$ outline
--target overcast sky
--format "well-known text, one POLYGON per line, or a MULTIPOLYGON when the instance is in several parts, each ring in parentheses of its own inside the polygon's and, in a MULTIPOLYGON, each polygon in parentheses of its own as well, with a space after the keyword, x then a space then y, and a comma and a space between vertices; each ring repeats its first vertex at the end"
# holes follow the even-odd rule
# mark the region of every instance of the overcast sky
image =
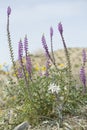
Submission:
POLYGON ((41 40, 42 34, 44 33, 49 47, 50 49, 50 37, 49 32, 50 26, 52 26, 54 30, 54 35, 53 39, 54 43, 54 49, 56 50, 62 48, 64 48, 63 47, 59 33, 57 27, 58 23, 61 21, 64 31, 64 37, 66 41, 67 46, 70 47, 87 47, 87 0, 0 0, 0 64, 2 64, 4 62, 10 63, 9 51, 7 39, 6 25, 7 19, 7 7, 10 6, 12 10, 10 18, 10 31, 11 35, 12 43, 14 50, 15 59, 17 59, 17 55, 18 43, 20 39, 24 40, 24 36, 27 34, 28 39, 29 43, 29 51, 31 52, 35 52, 40 49, 42 49, 42 45, 41 40))

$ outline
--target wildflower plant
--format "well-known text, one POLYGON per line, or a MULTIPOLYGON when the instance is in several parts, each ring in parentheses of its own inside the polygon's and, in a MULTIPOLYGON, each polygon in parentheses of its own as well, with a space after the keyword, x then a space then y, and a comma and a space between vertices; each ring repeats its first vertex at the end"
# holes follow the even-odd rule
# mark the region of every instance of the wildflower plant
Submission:
MULTIPOLYGON (((9 18, 11 14, 11 9, 9 5, 7 9, 7 38, 8 38, 8 46, 9 46, 9 50, 10 50, 10 57, 11 57, 11 60, 13 64, 14 70, 17 77, 16 65, 15 65, 15 61, 14 61, 13 47, 12 48, 11 37, 10 37, 10 31, 9 31, 9 18)), ((18 78, 18 77, 17 78, 18 78)))
POLYGON ((58 24, 58 29, 60 33, 63 44, 65 52, 66 59, 67 63, 68 70, 66 71, 68 71, 69 85, 71 84, 72 76, 71 69, 70 56, 65 42, 63 35, 63 28, 61 22, 58 24))
MULTIPOLYGON (((61 23, 58 24, 58 29, 61 36, 64 47, 66 59, 67 63, 65 68, 63 64, 59 65, 63 67, 62 69, 57 65, 55 55, 54 57, 53 44, 53 29, 51 26, 50 31, 50 36, 51 52, 49 52, 49 49, 47 45, 45 36, 43 33, 41 40, 45 53, 46 60, 44 65, 42 66, 38 65, 37 63, 35 67, 32 62, 32 58, 28 50, 28 40, 26 35, 24 38, 24 43, 21 39, 18 44, 18 60, 19 66, 15 63, 14 58, 13 50, 11 40, 9 28, 9 17, 11 13, 11 9, 12 8, 8 7, 7 12, 7 29, 8 43, 10 52, 10 56, 13 64, 14 71, 17 77, 18 81, 14 89, 11 87, 11 91, 13 89, 14 90, 12 95, 12 96, 16 97, 16 101, 14 101, 15 103, 10 107, 15 107, 16 118, 14 122, 18 123, 18 124, 27 119, 32 125, 36 125, 41 122, 45 120, 53 121, 57 121, 59 123, 59 127, 63 127, 63 123, 67 113, 71 115, 75 115, 78 113, 81 96, 81 91, 78 91, 78 90, 75 85, 76 85, 75 82, 72 77, 71 68, 70 56, 63 36, 63 28, 61 23), (38 70, 39 74, 38 76, 37 72, 38 70), (25 60, 25 62, 22 61, 25 60)), ((84 79, 84 85, 86 81, 86 80, 84 76, 85 75, 84 68, 82 68, 81 73, 82 82, 84 79)), ((85 53, 84 54, 84 63, 86 59, 85 53)))
POLYGON ((83 94, 87 93, 86 92, 86 88, 87 90, 86 85, 86 74, 85 70, 86 66, 85 67, 87 59, 86 58, 86 53, 85 49, 83 49, 82 54, 82 58, 83 62, 82 60, 82 66, 80 70, 80 78, 82 82, 83 86, 83 94))

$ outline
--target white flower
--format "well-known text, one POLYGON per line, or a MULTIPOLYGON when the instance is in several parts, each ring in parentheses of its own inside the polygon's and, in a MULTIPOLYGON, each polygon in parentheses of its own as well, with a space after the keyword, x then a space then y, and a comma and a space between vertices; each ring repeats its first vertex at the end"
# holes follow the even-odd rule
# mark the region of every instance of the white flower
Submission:
POLYGON ((60 87, 56 85, 53 83, 54 84, 50 84, 48 88, 48 92, 49 91, 52 93, 57 93, 58 94, 60 90, 60 87))

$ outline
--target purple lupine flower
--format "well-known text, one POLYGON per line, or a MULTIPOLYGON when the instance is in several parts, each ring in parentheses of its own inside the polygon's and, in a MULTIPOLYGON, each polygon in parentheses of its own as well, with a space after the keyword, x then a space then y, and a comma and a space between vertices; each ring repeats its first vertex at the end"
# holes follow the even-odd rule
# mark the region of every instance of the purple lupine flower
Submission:
POLYGON ((18 50, 18 58, 21 62, 23 55, 23 44, 21 40, 19 41, 18 50))
POLYGON ((54 28, 50 27, 50 36, 52 40, 53 33, 53 29, 54 28))
POLYGON ((50 53, 49 55, 48 47, 46 43, 45 36, 43 34, 42 38, 42 42, 44 50, 45 48, 46 56, 50 58, 50 53))
POLYGON ((86 58, 86 52, 84 48, 82 52, 83 62, 83 64, 84 66, 87 59, 86 58))
POLYGON ((28 52, 28 41, 27 36, 25 36, 24 41, 24 48, 26 56, 27 56, 28 52))
MULTIPOLYGON (((82 65, 82 67, 80 71, 80 78, 84 86, 84 90, 87 90, 86 89, 86 78, 85 69, 82 65)), ((86 91, 84 91, 84 92, 85 92, 86 91)))
POLYGON ((11 9, 10 6, 8 6, 7 11, 7 12, 8 17, 11 13, 11 9))
POLYGON ((61 22, 58 24, 58 29, 61 35, 63 34, 63 28, 61 22))
POLYGON ((29 54, 26 58, 26 68, 29 74, 31 74, 32 70, 32 65, 31 60, 29 54))

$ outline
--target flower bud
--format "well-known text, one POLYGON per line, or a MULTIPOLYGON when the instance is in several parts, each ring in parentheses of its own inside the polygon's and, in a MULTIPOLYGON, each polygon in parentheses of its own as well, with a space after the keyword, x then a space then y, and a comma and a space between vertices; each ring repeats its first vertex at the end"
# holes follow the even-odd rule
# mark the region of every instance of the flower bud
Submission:
POLYGON ((8 17, 11 13, 11 9, 10 6, 8 6, 7 11, 7 12, 8 17))
POLYGON ((58 29, 61 35, 62 35, 63 31, 63 28, 61 22, 58 24, 58 29))

